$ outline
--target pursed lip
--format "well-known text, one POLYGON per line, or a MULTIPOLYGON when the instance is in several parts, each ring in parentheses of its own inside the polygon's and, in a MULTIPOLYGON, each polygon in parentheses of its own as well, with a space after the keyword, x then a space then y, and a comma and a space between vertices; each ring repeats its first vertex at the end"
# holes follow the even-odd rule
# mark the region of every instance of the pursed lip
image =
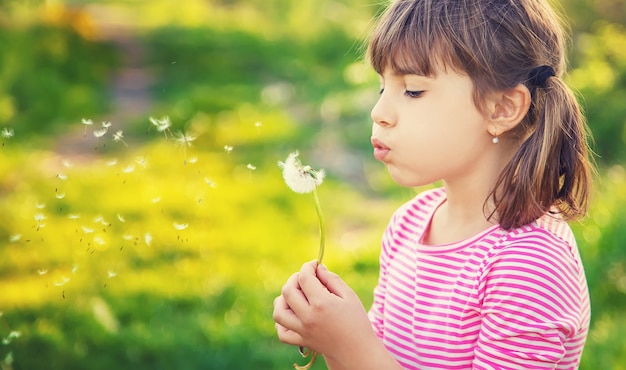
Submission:
POLYGON ((380 140, 374 137, 371 138, 371 143, 374 149, 374 158, 380 161, 383 161, 390 151, 390 148, 387 146, 380 140))

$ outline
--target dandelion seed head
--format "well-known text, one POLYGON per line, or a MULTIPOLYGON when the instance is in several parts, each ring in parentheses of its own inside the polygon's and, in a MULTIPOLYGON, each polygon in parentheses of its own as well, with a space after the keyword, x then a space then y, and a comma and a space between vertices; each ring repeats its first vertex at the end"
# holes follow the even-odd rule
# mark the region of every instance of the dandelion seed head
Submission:
POLYGON ((279 167, 281 167, 283 171, 283 177, 288 187, 293 191, 297 193, 308 193, 312 192, 323 182, 325 175, 324 169, 316 170, 313 169, 309 166, 303 166, 298 157, 299 153, 297 151, 289 154, 285 162, 279 162, 279 167))
POLYGON ((10 128, 4 127, 0 133, 0 136, 2 136, 2 138, 9 139, 13 137, 14 135, 14 130, 10 128))

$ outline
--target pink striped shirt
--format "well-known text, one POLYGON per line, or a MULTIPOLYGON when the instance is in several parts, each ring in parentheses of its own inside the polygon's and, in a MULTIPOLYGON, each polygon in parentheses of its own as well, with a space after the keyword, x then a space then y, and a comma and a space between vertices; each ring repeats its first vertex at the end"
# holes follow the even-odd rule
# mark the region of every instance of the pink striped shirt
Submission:
POLYGON ((589 327, 590 310, 587 284, 575 239, 567 223, 554 217, 546 216, 529 225, 510 231, 503 230, 496 225, 468 239, 454 244, 433 246, 421 244, 421 238, 435 210, 445 199, 444 189, 434 189, 421 194, 397 210, 383 236, 379 280, 374 292, 374 301, 369 314, 374 329, 387 348, 405 369, 577 369, 589 327))

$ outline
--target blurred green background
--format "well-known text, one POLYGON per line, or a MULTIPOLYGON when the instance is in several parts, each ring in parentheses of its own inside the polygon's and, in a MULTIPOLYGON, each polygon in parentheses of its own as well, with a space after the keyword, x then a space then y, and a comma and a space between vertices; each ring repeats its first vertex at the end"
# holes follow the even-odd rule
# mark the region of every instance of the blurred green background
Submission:
MULTIPOLYGON (((272 301, 289 275, 317 255, 318 229, 312 197, 292 193, 284 184, 276 162, 299 149, 305 162, 326 169, 329 177, 319 190, 329 232, 326 265, 343 276, 368 306, 376 279, 380 235, 394 209, 416 192, 393 185, 383 166, 371 159, 369 110, 376 100, 378 79, 361 61, 362 45, 372 18, 382 7, 375 2, 354 0, 153 0, 83 1, 1 0, 0 5, 0 291, 0 365, 2 369, 288 369, 298 359, 297 350, 276 341, 271 317, 272 301), (149 121, 169 116, 172 129, 161 132, 149 121), (189 146, 180 138, 197 137, 189 146)), ((582 222, 573 224, 585 263, 592 299, 593 321, 581 369, 626 369, 626 158, 626 3, 619 0, 569 0, 556 3, 569 18, 572 30, 569 82, 579 93, 596 141, 593 145, 600 169, 590 215, 582 222)))

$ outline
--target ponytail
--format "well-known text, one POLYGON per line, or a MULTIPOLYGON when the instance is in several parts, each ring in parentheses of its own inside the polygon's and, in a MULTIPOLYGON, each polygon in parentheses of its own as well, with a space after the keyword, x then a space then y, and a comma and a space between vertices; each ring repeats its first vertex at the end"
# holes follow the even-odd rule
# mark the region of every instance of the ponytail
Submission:
POLYGON ((498 221, 503 229, 513 229, 532 222, 547 213, 558 213, 565 221, 583 217, 587 210, 591 184, 592 165, 588 155, 588 131, 581 109, 573 92, 560 77, 549 77, 544 80, 542 86, 528 86, 533 93, 531 106, 526 121, 522 126, 526 127, 527 132, 519 149, 501 174, 491 195, 495 205, 490 217, 497 215, 498 221))

